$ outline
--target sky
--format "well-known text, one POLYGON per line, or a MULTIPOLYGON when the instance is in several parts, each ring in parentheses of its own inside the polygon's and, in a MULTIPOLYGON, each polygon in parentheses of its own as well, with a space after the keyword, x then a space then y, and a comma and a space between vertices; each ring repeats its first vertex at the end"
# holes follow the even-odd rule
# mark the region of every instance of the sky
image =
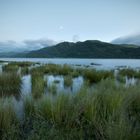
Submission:
POLYGON ((20 41, 32 39, 32 40, 39 39, 52 39, 56 41, 67 41, 100 40, 108 42, 116 38, 130 34, 134 34, 140 32, 140 0, 0 0, 0 41, 8 41, 6 40, 20 41))

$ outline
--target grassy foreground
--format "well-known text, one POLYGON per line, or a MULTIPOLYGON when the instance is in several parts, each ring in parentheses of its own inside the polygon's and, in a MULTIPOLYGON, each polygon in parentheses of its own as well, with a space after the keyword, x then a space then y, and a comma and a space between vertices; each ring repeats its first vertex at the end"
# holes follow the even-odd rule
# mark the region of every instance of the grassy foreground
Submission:
POLYGON ((114 80, 107 79, 102 81, 95 85, 94 89, 88 87, 88 85, 83 85, 80 91, 76 94, 70 94, 62 93, 55 95, 51 95, 45 96, 43 95, 39 98, 34 98, 30 96, 23 98, 24 109, 24 113, 23 120, 18 120, 13 105, 13 103, 10 98, 4 98, 0 100, 0 139, 5 140, 20 140, 24 139, 31 140, 50 140, 48 139, 57 140, 91 140, 89 139, 98 140, 136 140, 140 139, 140 84, 126 88, 121 85, 116 85, 114 80))

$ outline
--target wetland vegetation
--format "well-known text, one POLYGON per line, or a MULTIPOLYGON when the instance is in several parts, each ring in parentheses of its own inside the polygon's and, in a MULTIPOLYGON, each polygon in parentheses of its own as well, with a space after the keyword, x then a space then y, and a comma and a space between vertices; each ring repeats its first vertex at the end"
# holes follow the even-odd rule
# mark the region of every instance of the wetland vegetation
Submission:
POLYGON ((74 140, 80 139, 86 140, 90 139, 101 140, 136 140, 140 139, 140 88, 139 76, 140 71, 137 70, 127 69, 118 70, 117 75, 114 70, 97 70, 90 68, 77 68, 66 65, 46 64, 42 65, 26 62, 11 62, 3 66, 3 67, 0 77, 0 139, 5 140, 44 140, 48 139, 59 140, 74 140), (21 78, 28 74, 31 76, 31 93, 25 94, 21 92, 23 82, 21 78), (136 83, 126 86, 126 76, 128 76, 127 78, 137 78, 136 83), (75 83, 78 88, 75 93, 70 89, 74 87, 75 83), (77 82, 78 77, 82 77, 83 81, 80 85, 78 80, 77 82), (23 71, 18 69, 25 69, 24 73, 23 71), (18 112, 16 107, 20 107, 18 112), (60 86, 63 89, 58 90, 60 86), (21 106, 18 106, 20 102, 21 106), (75 78, 76 82, 74 83, 75 78))

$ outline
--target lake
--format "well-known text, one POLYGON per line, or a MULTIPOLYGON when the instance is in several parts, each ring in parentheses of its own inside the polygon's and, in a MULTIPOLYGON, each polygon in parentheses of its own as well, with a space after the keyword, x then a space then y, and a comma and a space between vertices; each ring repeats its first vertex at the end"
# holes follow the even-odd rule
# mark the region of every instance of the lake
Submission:
POLYGON ((78 66, 82 66, 89 67, 87 66, 93 67, 97 69, 113 69, 126 67, 126 68, 128 67, 138 69, 140 69, 140 59, 83 59, 67 58, 61 58, 63 59, 57 58, 0 58, 0 60, 7 61, 16 61, 20 62, 24 61, 37 62, 44 64, 50 63, 57 64, 66 64, 78 66))

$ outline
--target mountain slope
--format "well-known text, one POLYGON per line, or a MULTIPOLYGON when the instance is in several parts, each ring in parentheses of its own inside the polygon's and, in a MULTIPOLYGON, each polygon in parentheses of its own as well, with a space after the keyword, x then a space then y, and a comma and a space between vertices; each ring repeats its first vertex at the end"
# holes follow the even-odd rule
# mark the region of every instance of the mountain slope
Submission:
POLYGON ((118 45, 102 42, 94 40, 88 40, 84 42, 70 43, 72 42, 63 42, 51 47, 47 47, 36 51, 32 51, 26 54, 25 57, 29 57, 48 58, 140 58, 140 47, 130 47, 130 45, 118 45))

